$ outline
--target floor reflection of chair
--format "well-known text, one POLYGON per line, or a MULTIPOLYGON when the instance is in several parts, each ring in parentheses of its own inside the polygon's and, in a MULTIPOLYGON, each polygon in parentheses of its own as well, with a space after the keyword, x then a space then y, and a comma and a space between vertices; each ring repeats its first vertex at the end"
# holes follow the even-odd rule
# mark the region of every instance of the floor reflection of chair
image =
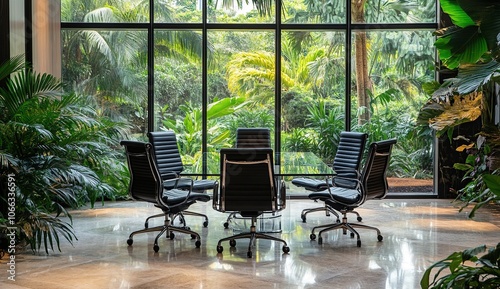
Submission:
POLYGON ((164 221, 163 225, 151 228, 147 228, 132 232, 129 236, 127 242, 130 247, 133 243, 133 236, 137 234, 159 231, 155 239, 153 248, 155 252, 159 251, 158 239, 165 233, 168 238, 173 239, 175 236, 173 232, 185 233, 190 235, 192 239, 196 239, 195 245, 198 249, 201 245, 201 237, 197 232, 193 231, 186 227, 173 226, 170 219, 175 215, 186 210, 190 206, 198 201, 206 202, 210 200, 209 194, 192 192, 192 189, 185 190, 177 189, 174 183, 174 187, 169 189, 164 188, 162 180, 152 155, 152 144, 135 141, 122 141, 121 144, 125 147, 128 165, 130 172, 129 194, 134 200, 147 202, 152 204, 163 211, 164 221))
POLYGON ((264 213, 270 213, 277 212, 285 208, 286 204, 286 190, 284 182, 277 180, 274 174, 273 161, 273 153, 272 149, 246 149, 231 148, 220 150, 221 171, 220 180, 220 192, 214 194, 213 201, 213 206, 217 211, 224 212, 228 211, 237 212, 243 217, 251 219, 250 231, 220 239, 217 245, 217 253, 223 253, 222 242, 229 241, 231 247, 235 247, 237 239, 250 238, 247 254, 248 259, 252 257, 252 249, 256 244, 256 239, 265 239, 284 243, 282 249, 285 254, 290 250, 285 240, 261 232, 257 232, 256 227, 257 218, 264 213))
POLYGON ((372 143, 370 146, 368 154, 360 179, 354 179, 359 183, 357 187, 352 189, 336 187, 329 187, 325 190, 310 194, 316 194, 318 199, 326 200, 327 205, 340 212, 343 216, 341 223, 326 224, 314 227, 310 235, 310 240, 315 240, 316 236, 315 231, 319 229, 318 238, 318 244, 322 244, 323 241, 322 234, 328 231, 342 228, 345 235, 349 231, 352 237, 357 236, 357 247, 361 246, 360 234, 354 228, 359 228, 375 230, 377 234, 378 241, 383 241, 383 236, 378 228, 358 223, 349 223, 347 220, 347 213, 351 212, 362 205, 366 201, 372 199, 382 199, 386 196, 388 188, 386 173, 389 163, 392 147, 396 143, 396 139, 391 139, 372 143))

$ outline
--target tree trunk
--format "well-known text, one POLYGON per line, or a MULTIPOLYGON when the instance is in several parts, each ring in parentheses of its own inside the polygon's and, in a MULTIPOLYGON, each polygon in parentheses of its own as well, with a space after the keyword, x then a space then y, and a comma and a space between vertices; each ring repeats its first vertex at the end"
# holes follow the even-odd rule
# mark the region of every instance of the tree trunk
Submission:
MULTIPOLYGON (((368 75, 368 66, 367 43, 367 37, 365 32, 361 31, 362 32, 356 32, 354 41, 355 53, 356 82, 357 100, 357 107, 359 112, 358 123, 361 125, 369 121, 370 117, 370 97, 368 91, 372 89, 372 85, 368 75)), ((364 7, 367 0, 352 0, 352 21, 355 23, 365 23, 364 12, 364 7)))

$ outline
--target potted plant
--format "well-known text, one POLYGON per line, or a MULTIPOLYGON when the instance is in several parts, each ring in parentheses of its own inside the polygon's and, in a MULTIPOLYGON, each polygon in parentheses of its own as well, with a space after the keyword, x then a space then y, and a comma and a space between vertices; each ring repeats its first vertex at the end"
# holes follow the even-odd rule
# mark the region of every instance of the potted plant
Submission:
POLYGON ((14 242, 18 248, 28 244, 34 252, 43 247, 46 253, 55 248, 60 249, 61 237, 71 243, 77 238, 71 224, 70 208, 75 208, 89 201, 93 204, 98 196, 110 195, 115 189, 102 181, 98 171, 111 170, 105 163, 117 154, 109 147, 118 143, 112 139, 118 139, 118 127, 113 123, 99 120, 96 113, 76 95, 63 94, 60 81, 50 74, 38 74, 25 64, 23 56, 16 56, 0 66, 0 185, 4 193, 0 198, 0 233, 8 243, 9 253, 15 253, 14 242))

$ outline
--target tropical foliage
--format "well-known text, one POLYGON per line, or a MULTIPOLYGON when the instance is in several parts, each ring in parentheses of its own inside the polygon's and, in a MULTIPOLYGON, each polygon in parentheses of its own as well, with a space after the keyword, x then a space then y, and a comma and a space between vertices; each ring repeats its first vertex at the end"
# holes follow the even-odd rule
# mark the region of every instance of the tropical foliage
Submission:
POLYGON ((453 24, 436 32, 438 38, 435 43, 443 65, 450 69, 457 69, 457 77, 446 79, 442 85, 430 86, 435 89, 433 96, 422 109, 419 118, 422 123, 430 125, 439 135, 447 135, 451 138, 454 128, 461 124, 474 121, 480 118, 482 122, 482 128, 474 140, 463 136, 455 137, 466 140, 467 144, 457 148, 457 150, 470 153, 465 164, 455 164, 455 168, 465 172, 464 180, 468 183, 459 193, 458 198, 465 202, 465 207, 471 202, 479 202, 478 206, 482 205, 484 201, 491 201, 495 196, 483 181, 483 175, 499 174, 499 165, 488 159, 495 158, 500 153, 499 128, 493 120, 496 111, 492 108, 493 100, 498 93, 495 85, 499 84, 500 60, 499 48, 500 22, 496 13, 500 12, 500 4, 492 1, 477 1, 473 3, 465 1, 444 0, 440 2, 443 11, 449 15, 453 24))
MULTIPOLYGON (((17 56, 0 66, 0 80, 4 83, 0 88, 0 176, 2 186, 6 183, 9 176, 15 178, 15 215, 18 232, 17 241, 21 243, 28 243, 33 251, 43 248, 47 253, 55 247, 59 249, 61 237, 72 243, 76 238, 71 223, 71 216, 67 208, 75 208, 87 202, 94 204, 98 198, 108 197, 112 198, 123 193, 117 190, 126 188, 126 179, 121 178, 126 170, 120 162, 116 162, 117 154, 111 147, 118 145, 116 141, 123 131, 114 123, 102 118, 76 94, 61 94, 61 82, 51 75, 36 73, 24 63, 22 56, 17 56), (113 180, 113 187, 104 182, 104 180, 113 180)), ((6 199, 2 198, 0 208, 7 208, 6 199)), ((5 220, 0 226, 2 233, 6 230, 5 220)), ((2 216, 6 217, 6 211, 2 211, 2 216)))
POLYGON ((432 288, 436 289, 455 288, 459 288, 470 289, 474 288, 490 289, 499 288, 500 284, 500 242, 495 247, 490 248, 486 254, 479 256, 477 255, 486 251, 487 247, 483 245, 460 252, 455 252, 446 258, 435 263, 425 271, 424 275, 421 280, 421 288, 425 289, 432 288), (440 275, 446 269, 450 270, 448 274, 440 275), (433 269, 438 271, 431 275, 433 269))
MULTIPOLYGON (((446 80, 441 86, 433 85, 435 91, 432 98, 423 108, 419 117, 422 122, 430 124, 440 135, 447 135, 451 138, 454 128, 462 124, 481 118, 482 124, 481 130, 471 140, 459 135, 455 138, 465 140, 465 144, 460 146, 456 150, 468 153, 465 163, 455 163, 454 168, 465 172, 463 180, 467 183, 463 189, 459 190, 457 200, 462 202, 461 210, 471 205, 474 206, 468 217, 474 217, 476 211, 484 205, 500 202, 500 166, 497 160, 500 152, 500 131, 498 125, 494 123, 493 117, 499 113, 491 109, 492 100, 498 95, 498 83, 500 40, 500 21, 497 16, 500 11, 500 4, 495 1, 470 1, 440 0, 441 6, 444 12, 449 15, 453 25, 436 32, 438 38, 435 44, 437 48, 443 65, 457 71, 457 77, 446 80)), ((446 258, 435 263, 426 270, 421 281, 422 288, 498 288, 500 284, 500 243, 489 249, 488 254, 478 257, 478 254, 486 251, 487 247, 483 245, 460 252, 455 252, 446 258)))

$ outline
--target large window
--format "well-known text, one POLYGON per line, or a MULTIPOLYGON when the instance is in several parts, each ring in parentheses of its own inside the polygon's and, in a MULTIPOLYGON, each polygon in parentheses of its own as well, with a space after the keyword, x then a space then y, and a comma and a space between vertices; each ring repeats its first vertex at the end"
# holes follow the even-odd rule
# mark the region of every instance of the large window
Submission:
POLYGON ((237 127, 268 127, 272 130, 273 148, 280 151, 312 151, 331 163, 340 130, 368 131, 370 141, 398 137, 390 172, 391 176, 404 177, 432 178, 432 137, 429 131, 416 128, 415 121, 419 109, 427 98, 422 88, 423 84, 434 79, 433 31, 437 28, 437 5, 435 0, 388 1, 340 1, 270 0, 249 2, 239 1, 183 0, 179 1, 99 0, 62 0, 62 17, 63 79, 66 88, 93 98, 102 113, 128 123, 131 135, 142 140, 148 131, 171 129, 176 131, 184 158, 194 162, 201 154, 234 145, 235 132, 237 127))

